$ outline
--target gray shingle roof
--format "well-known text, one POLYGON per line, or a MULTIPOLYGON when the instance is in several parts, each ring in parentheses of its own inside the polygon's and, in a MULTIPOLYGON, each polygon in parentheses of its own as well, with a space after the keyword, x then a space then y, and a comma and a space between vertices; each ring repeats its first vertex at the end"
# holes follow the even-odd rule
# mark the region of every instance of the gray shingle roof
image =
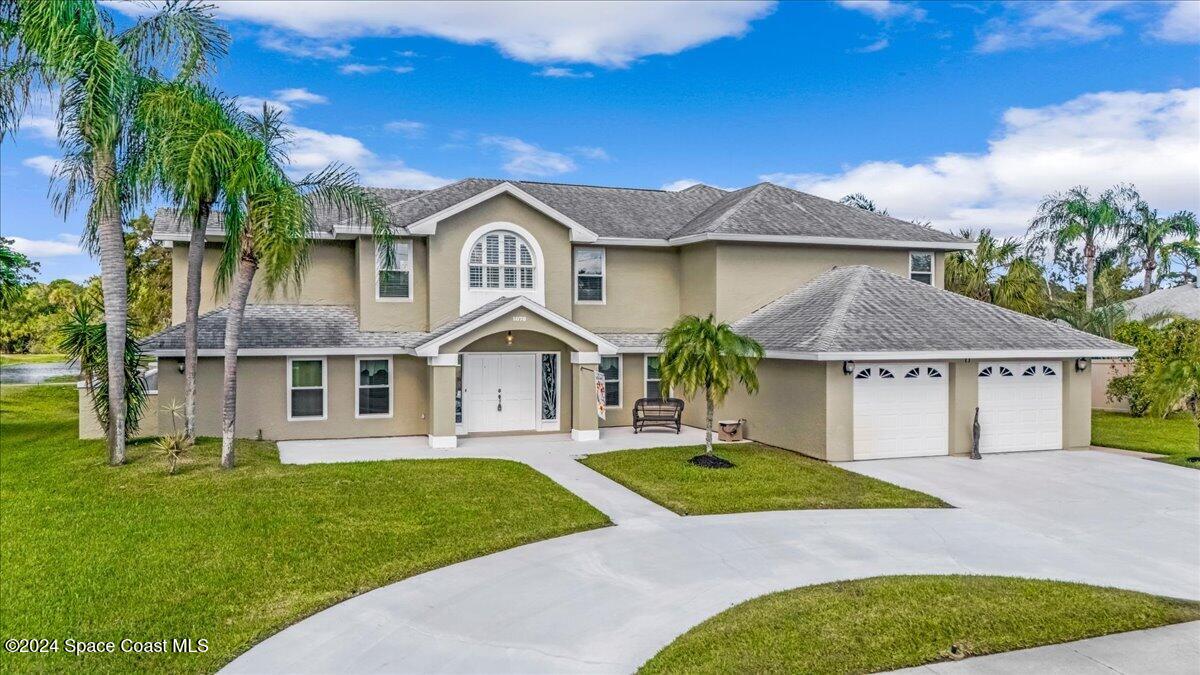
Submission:
MULTIPOLYGON (((421 342, 429 334, 421 332, 365 332, 358 330, 358 318, 352 307, 327 305, 286 305, 252 304, 246 307, 239 344, 240 349, 360 348, 409 348, 421 342)), ((227 312, 226 307, 203 314, 198 322, 199 350, 223 349, 227 312)), ((179 350, 184 349, 183 324, 167 328, 143 341, 143 348, 148 351, 179 350)))
POLYGON ((1187 284, 1175 287, 1157 290, 1147 295, 1132 299, 1124 303, 1131 318, 1142 319, 1155 314, 1167 312, 1194 319, 1200 319, 1200 287, 1194 284, 1187 284))
POLYGON ((734 328, 760 342, 768 350, 804 352, 876 352, 1042 350, 1077 351, 1081 357, 1093 351, 1129 349, 1126 345, 972 299, 867 266, 837 267, 736 322, 734 328))
MULTIPOLYGON (((398 227, 403 228, 507 181, 572 219, 601 237, 662 240, 694 235, 714 234, 779 235, 927 242, 960 243, 965 241, 943 232, 768 183, 730 192, 701 184, 679 191, 605 187, 494 179, 468 178, 428 191, 375 188, 387 204, 398 227)), ((162 209, 155 217, 155 235, 177 237, 189 233, 188 224, 179 222, 174 210, 162 209)), ((331 214, 319 220, 318 229, 329 234, 335 230, 359 232, 347 219, 331 214)), ((209 225, 210 234, 220 234, 219 221, 209 225)))
POLYGON ((597 335, 622 349, 631 348, 648 348, 657 346, 660 333, 598 333, 597 335))
POLYGON ((422 344, 436 339, 478 318, 511 301, 513 297, 509 296, 495 299, 436 328, 431 332, 423 334, 423 337, 418 344, 422 344))

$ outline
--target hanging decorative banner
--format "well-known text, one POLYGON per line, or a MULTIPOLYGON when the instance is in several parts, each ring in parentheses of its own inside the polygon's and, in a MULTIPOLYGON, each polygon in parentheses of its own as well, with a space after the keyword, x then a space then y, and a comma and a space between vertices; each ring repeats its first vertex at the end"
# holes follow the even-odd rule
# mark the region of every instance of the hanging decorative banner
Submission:
POLYGON ((606 419, 606 386, 603 373, 597 369, 594 373, 595 377, 596 401, 598 417, 602 420, 606 419))

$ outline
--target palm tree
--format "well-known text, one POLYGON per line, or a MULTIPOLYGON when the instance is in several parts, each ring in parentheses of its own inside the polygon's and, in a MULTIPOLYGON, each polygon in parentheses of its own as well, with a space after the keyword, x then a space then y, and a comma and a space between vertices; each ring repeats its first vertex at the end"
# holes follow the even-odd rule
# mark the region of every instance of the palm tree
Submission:
POLYGON ((245 130, 244 117, 231 100, 194 83, 154 83, 139 99, 136 111, 136 123, 145 141, 140 164, 135 170, 137 180, 145 186, 165 193, 176 208, 179 217, 191 221, 191 230, 187 258, 186 305, 184 327, 184 435, 191 442, 195 437, 196 413, 196 373, 198 362, 198 323, 206 227, 213 207, 225 193, 225 187, 240 159, 240 153, 253 144, 245 130))
POLYGON ((1150 410, 1153 414, 1165 417, 1177 408, 1180 402, 1184 401, 1186 406, 1192 415, 1197 428, 1197 448, 1200 453, 1200 339, 1187 341, 1183 351, 1175 358, 1164 363, 1156 369, 1153 376, 1148 380, 1150 391, 1150 410))
POLYGON ((217 287, 230 291, 225 332, 221 467, 229 469, 235 465, 234 443, 236 424, 237 378, 237 354, 247 298, 256 275, 261 267, 265 290, 270 294, 286 283, 299 283, 308 260, 310 242, 319 215, 326 214, 370 225, 385 257, 391 255, 392 227, 386 207, 377 194, 360 186, 355 171, 335 163, 296 182, 285 172, 286 146, 291 137, 280 112, 264 104, 261 115, 248 117, 250 145, 239 152, 241 159, 226 184, 225 228, 227 239, 217 274, 217 287))
POLYGON ((843 204, 856 207, 871 212, 876 212, 882 215, 888 215, 887 210, 879 208, 872 200, 862 193, 854 193, 845 196, 838 201, 843 204))
POLYGON ((1196 282, 1197 276, 1193 270, 1200 269, 1200 241, 1194 238, 1166 243, 1160 251, 1160 282, 1165 279, 1178 279, 1178 283, 1196 282), (1174 265, 1177 260, 1181 268, 1179 272, 1174 272, 1174 265))
POLYGON ((956 251, 947 255, 945 265, 945 285, 946 289, 971 298, 1035 316, 1045 315, 1047 301, 1047 290, 1042 268, 1032 259, 1023 255, 1023 249, 1019 239, 1012 237, 997 239, 987 227, 976 233, 967 227, 957 232, 962 238, 977 241, 975 251, 956 251))
POLYGON ((1093 198, 1086 187, 1077 186, 1063 193, 1056 193, 1045 198, 1039 206, 1038 213, 1029 226, 1027 247, 1032 257, 1041 257, 1048 245, 1056 255, 1082 241, 1086 275, 1086 292, 1085 309, 1090 310, 1094 307, 1094 278, 1098 242, 1115 229, 1118 219, 1117 195, 1113 190, 1107 191, 1098 198, 1093 198))
POLYGON ((764 356, 763 347, 752 339, 736 333, 727 322, 715 322, 711 313, 706 319, 691 315, 683 316, 660 337, 660 370, 663 386, 668 390, 677 388, 690 399, 702 388, 706 405, 706 429, 705 454, 712 456, 712 430, 715 405, 722 403, 735 380, 739 381, 751 395, 758 391, 757 365, 764 356))
POLYGON ((1143 294, 1150 294, 1156 287, 1154 276, 1161 254, 1166 251, 1169 244, 1168 239, 1175 237, 1183 237, 1187 239, 1195 239, 1198 233, 1195 215, 1188 211, 1180 211, 1168 217, 1160 218, 1157 211, 1149 206, 1132 187, 1122 188, 1126 197, 1133 203, 1122 219, 1119 232, 1122 237, 1122 244, 1140 257, 1144 275, 1142 287, 1143 294))
MULTIPOLYGON (((190 2, 167 2, 158 13, 142 19, 125 32, 116 32, 112 19, 98 10, 94 2, 83 0, 10 0, 0 4, 0 74, 0 139, 15 130, 34 87, 57 87, 60 91, 58 111, 59 135, 64 157, 59 176, 65 183, 55 202, 66 213, 82 196, 90 200, 83 239, 91 252, 99 255, 104 306, 108 391, 125 391, 126 369, 123 359, 128 332, 124 231, 124 213, 134 197, 121 178, 122 162, 138 148, 127 124, 143 75, 158 72, 162 62, 178 57, 180 76, 204 72, 213 57, 223 52, 228 36, 213 20, 210 7, 190 2)), ((125 462, 126 408, 124 396, 111 396, 107 404, 109 464, 118 465, 125 462)))

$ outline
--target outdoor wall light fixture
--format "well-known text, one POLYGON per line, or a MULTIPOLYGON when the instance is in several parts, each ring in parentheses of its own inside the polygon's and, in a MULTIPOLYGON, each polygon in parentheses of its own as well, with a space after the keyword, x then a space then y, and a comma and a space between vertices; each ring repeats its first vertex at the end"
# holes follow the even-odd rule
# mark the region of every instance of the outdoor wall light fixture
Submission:
POLYGON ((1083 372, 1087 369, 1089 360, 1085 357, 1081 357, 1076 359, 1074 366, 1076 372, 1083 372))
POLYGON ((842 369, 844 374, 849 375, 853 373, 854 367, 854 361, 843 361, 843 365, 842 369))
POLYGON ((511 346, 514 341, 514 336, 511 330, 507 331, 505 339, 507 345, 511 346))
POLYGON ((180 359, 176 359, 176 363, 177 367, 179 373, 184 373, 185 369, 185 365, 184 360, 180 359))

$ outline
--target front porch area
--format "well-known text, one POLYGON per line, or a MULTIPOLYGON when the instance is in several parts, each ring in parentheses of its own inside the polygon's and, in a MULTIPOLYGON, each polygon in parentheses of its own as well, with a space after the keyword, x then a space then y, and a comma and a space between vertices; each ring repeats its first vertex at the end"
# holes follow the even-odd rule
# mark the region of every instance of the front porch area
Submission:
POLYGON ((278 441, 281 464, 311 464, 412 459, 449 458, 494 458, 521 461, 549 457, 573 458, 578 456, 627 449, 704 444, 704 430, 685 426, 679 434, 667 429, 649 429, 635 434, 630 426, 599 429, 599 438, 587 441, 572 440, 570 433, 477 437, 461 437, 456 448, 431 448, 425 436, 278 441))

